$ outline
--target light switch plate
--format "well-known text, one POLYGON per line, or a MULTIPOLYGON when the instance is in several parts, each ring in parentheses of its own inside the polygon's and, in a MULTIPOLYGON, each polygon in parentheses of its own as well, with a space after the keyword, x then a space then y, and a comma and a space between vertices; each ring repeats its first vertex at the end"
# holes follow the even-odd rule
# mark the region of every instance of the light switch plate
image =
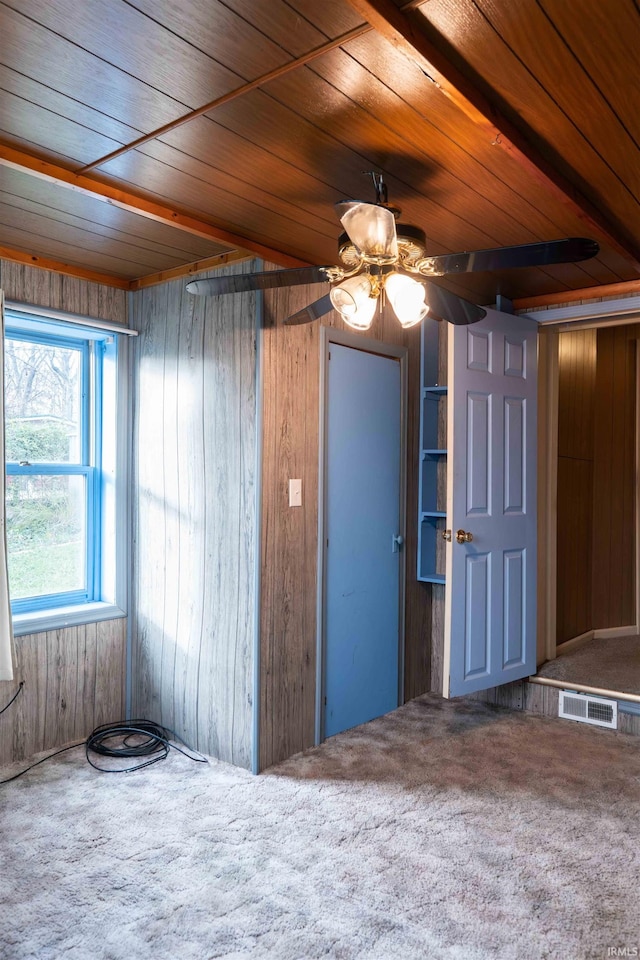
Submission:
POLYGON ((289 507, 302 506, 302 483, 301 479, 289 479, 289 507))

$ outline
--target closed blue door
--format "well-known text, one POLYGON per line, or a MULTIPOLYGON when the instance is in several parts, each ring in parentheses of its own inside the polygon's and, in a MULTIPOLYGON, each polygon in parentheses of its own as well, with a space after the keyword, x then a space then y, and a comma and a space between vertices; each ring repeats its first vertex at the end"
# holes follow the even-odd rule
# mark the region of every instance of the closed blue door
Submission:
POLYGON ((328 365, 325 470, 325 537, 324 684, 324 736, 329 736, 382 715, 398 706, 401 563, 404 555, 395 538, 401 533, 400 518, 401 437, 401 376, 399 360, 332 343, 328 365))

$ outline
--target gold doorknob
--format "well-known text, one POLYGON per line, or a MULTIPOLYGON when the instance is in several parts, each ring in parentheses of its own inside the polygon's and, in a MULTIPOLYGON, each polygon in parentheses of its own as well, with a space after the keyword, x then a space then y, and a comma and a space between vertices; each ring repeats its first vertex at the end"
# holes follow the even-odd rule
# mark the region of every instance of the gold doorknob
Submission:
POLYGON ((450 529, 446 529, 442 531, 442 539, 447 542, 451 542, 452 538, 452 533, 450 529))
POLYGON ((462 544, 466 542, 472 542, 473 538, 472 533, 459 529, 456 534, 456 539, 457 543, 462 544))

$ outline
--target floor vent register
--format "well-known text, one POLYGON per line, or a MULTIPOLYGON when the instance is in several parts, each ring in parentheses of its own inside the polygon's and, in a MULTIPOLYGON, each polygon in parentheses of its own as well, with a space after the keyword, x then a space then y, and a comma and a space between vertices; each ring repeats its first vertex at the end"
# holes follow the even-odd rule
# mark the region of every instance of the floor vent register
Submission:
POLYGON ((559 697, 559 717, 617 730, 617 701, 561 689, 559 697))

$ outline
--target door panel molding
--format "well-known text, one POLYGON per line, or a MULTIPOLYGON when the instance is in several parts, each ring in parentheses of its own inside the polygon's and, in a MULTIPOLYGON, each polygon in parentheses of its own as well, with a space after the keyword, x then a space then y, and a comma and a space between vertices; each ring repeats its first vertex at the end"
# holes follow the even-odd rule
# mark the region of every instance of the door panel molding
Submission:
POLYGON ((448 451, 447 525, 455 534, 447 545, 443 690, 444 697, 464 695, 523 678, 536 671, 536 411, 536 348, 537 326, 533 321, 489 310, 486 318, 473 328, 455 328, 449 354, 449 386, 448 451))

